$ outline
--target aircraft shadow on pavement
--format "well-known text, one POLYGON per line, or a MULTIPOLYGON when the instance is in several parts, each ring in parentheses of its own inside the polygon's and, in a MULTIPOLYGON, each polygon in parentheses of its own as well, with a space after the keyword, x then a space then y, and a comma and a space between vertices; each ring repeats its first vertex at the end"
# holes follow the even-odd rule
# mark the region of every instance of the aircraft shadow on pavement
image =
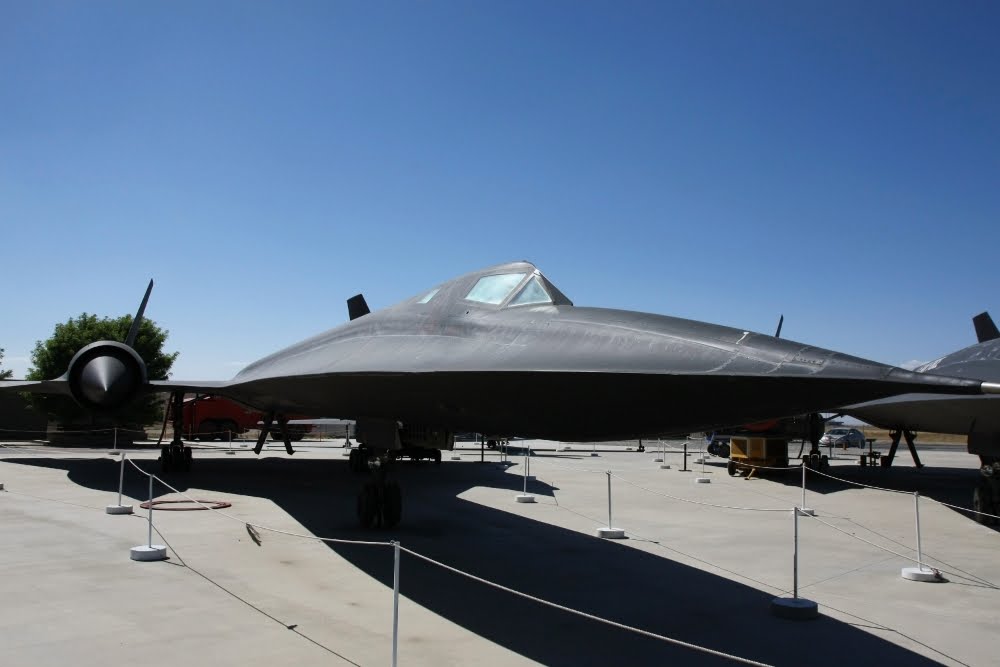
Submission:
MULTIPOLYGON (((981 473, 976 469, 969 469, 926 465, 919 469, 911 466, 900 465, 885 468, 881 467, 839 466, 828 468, 823 472, 837 479, 814 473, 807 473, 807 492, 823 495, 858 489, 860 484, 909 493, 916 491, 922 496, 944 503, 972 510, 972 494, 981 473)), ((802 483, 800 468, 787 471, 762 471, 760 477, 776 483, 799 487, 802 483)), ((955 513, 971 521, 975 521, 974 514, 952 509, 955 513)), ((1000 530, 1000 526, 995 526, 994 530, 1000 530)))
MULTIPOLYGON (((428 463, 399 465, 396 471, 404 492, 403 524, 391 531, 362 531, 353 513, 355 494, 363 479, 349 472, 347 461, 279 458, 237 459, 199 457, 191 473, 164 476, 172 486, 269 498, 315 535, 351 539, 398 539, 402 545, 435 560, 531 595, 614 621, 709 648, 776 665, 938 664, 849 624, 825 617, 807 623, 778 619, 768 612, 773 595, 660 556, 463 499, 461 494, 477 486, 509 490, 511 506, 523 482, 495 465, 466 462, 438 466, 428 463)), ((407 598, 471 632, 527 658, 548 665, 670 664, 699 665, 732 664, 727 660, 679 647, 553 609, 487 586, 404 554, 401 566, 401 592, 407 598)), ((65 470, 73 483, 111 493, 117 491, 118 463, 110 459, 7 458, 5 462, 65 470)), ((329 546, 363 572, 392 588, 392 556, 390 550, 338 544, 329 546)), ((126 475, 126 493, 136 499, 148 495, 146 479, 133 472, 126 475)), ((541 496, 553 490, 537 481, 528 490, 541 496)), ((406 616, 399 619, 405 636, 406 616)))

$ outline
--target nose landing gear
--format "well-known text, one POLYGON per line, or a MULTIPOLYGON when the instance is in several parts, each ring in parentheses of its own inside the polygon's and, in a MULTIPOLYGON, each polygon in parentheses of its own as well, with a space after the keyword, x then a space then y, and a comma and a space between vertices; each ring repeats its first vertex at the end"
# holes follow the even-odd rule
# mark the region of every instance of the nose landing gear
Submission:
POLYGON ((397 526, 402 516, 402 498, 400 486, 396 481, 387 479, 387 471, 389 460, 388 454, 372 459, 366 459, 363 453, 358 450, 358 457, 353 450, 350 465, 356 470, 367 468, 371 470, 373 477, 364 483, 357 496, 357 515, 362 528, 391 528, 397 526))

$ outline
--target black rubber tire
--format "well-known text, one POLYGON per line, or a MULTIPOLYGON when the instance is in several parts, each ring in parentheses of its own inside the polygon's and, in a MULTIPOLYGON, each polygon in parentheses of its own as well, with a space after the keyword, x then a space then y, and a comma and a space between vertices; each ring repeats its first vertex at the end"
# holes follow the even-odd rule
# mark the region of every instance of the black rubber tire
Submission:
POLYGON ((167 447, 161 447, 160 462, 161 468, 161 472, 168 473, 172 471, 172 458, 170 455, 170 449, 167 447))
POLYGON ((440 465, 440 464, 442 460, 442 455, 441 450, 434 450, 433 455, 433 459, 434 457, 435 464, 440 465))
POLYGON ((366 482, 359 493, 357 501, 357 514, 361 527, 365 529, 370 529, 374 527, 378 516, 378 492, 373 482, 366 482))
POLYGON ((736 476, 738 473, 737 467, 734 461, 730 460, 727 465, 727 471, 730 476, 736 476))
MULTIPOLYGON (((974 490, 972 508, 978 512, 984 512, 988 514, 996 514, 996 509, 993 502, 991 484, 987 481, 981 479, 977 484, 974 490)), ((983 525, 992 525, 996 520, 991 517, 978 514, 972 515, 976 521, 983 525)))
POLYGON ((183 449, 182 459, 183 463, 183 472, 190 472, 192 467, 193 459, 193 452, 191 447, 185 446, 183 449))
POLYGON ((382 527, 387 528, 393 528, 401 521, 402 503, 401 491, 398 483, 394 481, 386 482, 382 490, 382 504, 381 508, 382 520, 382 527))
POLYGON ((718 447, 719 455, 720 457, 728 459, 731 454, 730 445, 727 443, 721 443, 718 447))

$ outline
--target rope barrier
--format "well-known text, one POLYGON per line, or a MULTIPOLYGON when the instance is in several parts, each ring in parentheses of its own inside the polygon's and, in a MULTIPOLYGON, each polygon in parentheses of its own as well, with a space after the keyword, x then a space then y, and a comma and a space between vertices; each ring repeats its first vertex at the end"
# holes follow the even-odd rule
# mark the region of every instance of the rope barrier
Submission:
POLYGON ((889 492, 907 495, 912 495, 913 491, 903 491, 870 485, 841 478, 813 469, 809 469, 809 471, 831 479, 856 486, 889 492))
MULTIPOLYGON (((400 545, 400 550, 420 559, 457 574, 537 603, 598 622, 689 649, 698 651, 744 664, 769 667, 766 663, 761 663, 643 630, 612 621, 520 592, 482 578, 437 561, 400 545)), ((206 509, 245 525, 247 529, 256 528, 279 534, 329 543, 375 546, 397 546, 392 542, 349 540, 337 538, 330 538, 301 534, 243 521, 215 507, 198 500, 176 489, 155 475, 144 470, 131 460, 128 461, 142 474, 159 482, 164 486, 195 504, 200 505, 206 509)))
MULTIPOLYGON (((756 665, 764 664, 692 644, 606 619, 545 600, 495 583, 434 560, 410 549, 400 546, 401 550, 417 558, 454 573, 525 599, 556 609, 611 626, 679 646, 745 664, 756 665)), ((141 474, 154 480, 191 502, 231 520, 244 525, 253 537, 255 528, 292 537, 328 543, 374 546, 395 546, 393 542, 352 540, 314 536, 249 523, 194 498, 172 486, 154 474, 146 471, 129 458, 129 462, 141 474)), ((615 477, 625 483, 651 494, 687 503, 717 508, 750 511, 789 512, 789 508, 757 508, 722 505, 678 497, 651 489, 631 481, 611 471, 562 466, 544 462, 551 467, 570 471, 600 473, 615 477)), ((916 559, 868 540, 817 517, 810 517, 834 530, 892 555, 912 562, 919 563, 916 559)), ((965 576, 950 571, 933 568, 934 572, 972 581, 994 588, 999 588, 984 579, 960 570, 965 576)), ((857 486, 896 493, 907 492, 854 482, 820 472, 823 476, 857 486)), ((905 548, 903 544, 874 530, 845 517, 855 525, 893 543, 905 548)), ((49 454, 53 452, 27 447, 10 447, 0 443, 0 448, 49 454)), ((933 502, 958 510, 994 516, 941 502, 933 502)), ((939 559, 929 557, 934 561, 945 563, 939 559)), ((790 469, 798 466, 770 469, 790 469)), ((702 561, 714 567, 718 567, 706 561, 702 561)))
POLYGON ((970 513, 993 518, 994 519, 1000 520, 1000 516, 984 512, 958 506, 947 503, 925 496, 921 496, 922 499, 929 500, 934 503, 957 510, 970 513))
POLYGON ((419 559, 451 572, 516 596, 565 612, 607 625, 655 639, 671 644, 744 664, 765 667, 769 667, 764 663, 754 661, 654 633, 603 618, 562 605, 536 597, 490 581, 437 561, 400 545, 400 550, 405 552, 419 559))
POLYGON ((392 546, 392 542, 380 541, 347 540, 340 538, 329 538, 292 532, 257 524, 250 523, 229 514, 208 504, 204 503, 173 487, 157 476, 144 470, 131 459, 126 459, 134 468, 142 474, 153 479, 176 494, 180 495, 189 501, 222 516, 241 524, 270 532, 299 538, 331 543, 373 546, 392 546))
POLYGON ((790 508, 765 508, 743 507, 723 505, 710 503, 683 498, 660 492, 647 488, 639 484, 630 481, 616 474, 612 473, 612 477, 620 480, 627 484, 652 494, 679 501, 692 504, 724 509, 770 512, 791 512, 790 508))
MULTIPOLYGON (((886 547, 877 544, 836 526, 815 516, 803 515, 807 518, 813 519, 837 531, 880 550, 916 564, 921 565, 921 562, 915 558, 895 551, 886 547)), ((935 568, 930 568, 933 572, 939 576, 943 573, 956 578, 983 584, 991 588, 996 589, 999 588, 988 581, 965 572, 966 576, 943 569, 935 568)), ((928 559, 940 562, 944 562, 939 559, 924 553, 924 566, 928 559)), ((866 527, 862 526, 867 530, 881 536, 879 533, 866 527)))
MULTIPOLYGON (((890 489, 862 483, 833 476, 814 469, 809 470, 831 479, 860 487, 900 494, 907 495, 912 495, 914 491, 905 491, 894 489, 890 489)), ((943 502, 927 496, 921 495, 922 499, 957 510, 988 517, 1000 520, 1000 516, 943 502)))

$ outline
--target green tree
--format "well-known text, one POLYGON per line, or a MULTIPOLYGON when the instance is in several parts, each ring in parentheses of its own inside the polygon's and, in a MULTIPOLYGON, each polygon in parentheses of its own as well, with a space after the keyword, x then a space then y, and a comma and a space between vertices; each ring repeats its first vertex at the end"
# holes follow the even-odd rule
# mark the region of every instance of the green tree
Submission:
MULTIPOLYGON (((116 318, 99 318, 94 314, 83 313, 77 317, 56 325, 53 335, 48 340, 36 342, 32 355, 32 365, 25 377, 31 380, 53 379, 60 376, 66 371, 73 356, 86 345, 100 340, 124 341, 134 317, 127 315, 116 318)), ((146 363, 148 378, 152 380, 166 380, 178 353, 165 353, 162 349, 169 333, 148 319, 143 319, 133 347, 146 363)), ((26 394, 29 404, 63 423, 89 423, 92 419, 90 414, 69 397, 37 394, 26 394)), ((146 425, 162 420, 162 401, 155 393, 143 396, 114 416, 114 422, 124 425, 146 425)))
MULTIPOLYGON (((7 369, 9 370, 0 370, 0 380, 9 379, 12 375, 14 371, 7 369)), ((4 349, 0 347, 0 362, 2 362, 4 355, 4 349)))

